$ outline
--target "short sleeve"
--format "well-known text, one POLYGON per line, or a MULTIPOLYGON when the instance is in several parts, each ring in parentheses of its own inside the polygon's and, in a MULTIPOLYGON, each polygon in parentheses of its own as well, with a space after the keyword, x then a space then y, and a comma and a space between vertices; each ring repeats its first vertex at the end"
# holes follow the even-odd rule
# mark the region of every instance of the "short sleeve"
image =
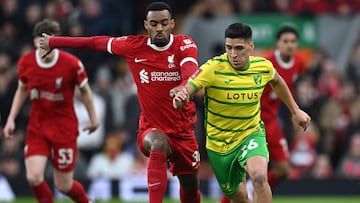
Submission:
POLYGON ((79 60, 78 59, 77 66, 77 84, 79 87, 83 87, 88 81, 87 73, 82 62, 79 60))
POLYGON ((212 84, 214 76, 214 71, 212 66, 211 63, 208 62, 204 64, 189 78, 188 83, 195 87, 196 89, 200 89, 208 87, 212 84))

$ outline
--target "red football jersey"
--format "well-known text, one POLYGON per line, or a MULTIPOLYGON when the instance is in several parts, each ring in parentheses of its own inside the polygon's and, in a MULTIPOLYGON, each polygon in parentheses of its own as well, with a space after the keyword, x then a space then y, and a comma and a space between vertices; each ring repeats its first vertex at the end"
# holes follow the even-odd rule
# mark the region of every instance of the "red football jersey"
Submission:
POLYGON ((43 63, 40 59, 39 49, 24 55, 19 59, 18 66, 18 71, 20 85, 27 85, 27 89, 31 100, 31 104, 30 117, 28 127, 28 135, 42 135, 57 143, 67 142, 72 139, 75 140, 78 133, 78 122, 73 107, 73 103, 74 89, 76 85, 83 86, 87 81, 87 74, 81 61, 76 57, 58 49, 54 49, 55 56, 52 62, 48 63, 43 63))
MULTIPOLYGON (((305 67, 302 59, 298 55, 294 55, 293 59, 287 63, 281 60, 279 51, 275 51, 270 55, 265 58, 271 61, 274 67, 278 73, 285 81, 294 97, 295 95, 295 88, 294 83, 300 74, 305 71, 305 67)), ((270 85, 267 85, 263 93, 261 100, 261 116, 266 125, 266 121, 271 120, 277 117, 278 112, 278 108, 281 102, 281 101, 272 89, 270 85)))
POLYGON ((183 78, 181 68, 183 64, 190 61, 197 64, 197 47, 191 38, 183 35, 171 35, 169 44, 164 47, 158 47, 152 44, 147 34, 137 36, 128 36, 109 39, 107 49, 109 53, 124 57, 129 66, 137 87, 139 103, 142 111, 140 119, 140 127, 149 128, 158 128, 166 133, 175 134, 192 128, 196 121, 195 106, 193 102, 191 102, 183 108, 179 110, 173 109, 172 99, 169 95, 169 91, 173 88, 180 85, 182 81, 189 79, 183 78))

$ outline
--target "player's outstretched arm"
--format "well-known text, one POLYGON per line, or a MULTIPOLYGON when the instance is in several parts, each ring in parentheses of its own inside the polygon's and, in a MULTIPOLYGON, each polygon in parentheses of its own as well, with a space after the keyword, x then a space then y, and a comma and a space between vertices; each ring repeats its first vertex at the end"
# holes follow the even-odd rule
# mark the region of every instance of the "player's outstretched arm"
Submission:
POLYGON ((51 52, 51 49, 64 47, 69 48, 80 49, 91 50, 107 52, 108 50, 107 48, 109 40, 112 37, 108 36, 104 36, 82 37, 71 37, 53 36, 43 33, 42 36, 39 41, 40 48, 46 50, 46 54, 42 55, 43 59, 48 54, 51 52))
POLYGON ((19 84, 16 91, 11 108, 9 116, 8 116, 6 124, 3 130, 5 138, 11 138, 13 137, 13 133, 15 129, 15 120, 26 99, 27 98, 27 94, 26 87, 27 86, 19 84))

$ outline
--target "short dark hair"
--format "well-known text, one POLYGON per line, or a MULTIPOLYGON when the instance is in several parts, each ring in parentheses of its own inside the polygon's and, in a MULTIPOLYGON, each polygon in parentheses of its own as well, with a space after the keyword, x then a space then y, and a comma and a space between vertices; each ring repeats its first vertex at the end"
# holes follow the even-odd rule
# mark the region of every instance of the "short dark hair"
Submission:
POLYGON ((171 7, 166 3, 164 2, 155 1, 157 2, 153 2, 148 5, 146 9, 146 18, 150 10, 151 11, 155 11, 168 10, 170 14, 171 18, 173 18, 173 15, 171 7))
POLYGON ((279 30, 276 35, 276 40, 279 40, 283 34, 288 33, 292 33, 296 36, 297 40, 299 38, 299 34, 296 28, 292 26, 288 25, 283 25, 285 26, 282 26, 279 30))
POLYGON ((250 26, 247 25, 242 23, 234 23, 230 25, 229 25, 225 31, 225 38, 241 38, 247 40, 252 39, 252 31, 250 27, 250 26))
POLYGON ((46 19, 43 20, 38 22, 34 27, 33 32, 33 37, 39 37, 43 34, 41 33, 45 33, 49 35, 59 35, 60 33, 60 26, 58 22, 54 20, 46 18, 46 19))

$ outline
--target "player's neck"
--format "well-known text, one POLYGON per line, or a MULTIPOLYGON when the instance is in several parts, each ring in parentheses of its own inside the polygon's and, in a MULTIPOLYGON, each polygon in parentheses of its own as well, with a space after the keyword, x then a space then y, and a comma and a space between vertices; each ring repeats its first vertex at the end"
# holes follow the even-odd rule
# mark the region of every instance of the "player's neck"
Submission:
MULTIPOLYGON (((53 61, 54 57, 54 51, 51 51, 46 57, 42 58, 41 57, 41 61, 45 63, 49 63, 53 61)), ((44 54, 46 53, 41 50, 40 51, 40 56, 42 56, 44 54)))
POLYGON ((283 62, 287 63, 291 61, 292 60, 292 56, 290 55, 285 55, 280 53, 280 57, 283 62))

